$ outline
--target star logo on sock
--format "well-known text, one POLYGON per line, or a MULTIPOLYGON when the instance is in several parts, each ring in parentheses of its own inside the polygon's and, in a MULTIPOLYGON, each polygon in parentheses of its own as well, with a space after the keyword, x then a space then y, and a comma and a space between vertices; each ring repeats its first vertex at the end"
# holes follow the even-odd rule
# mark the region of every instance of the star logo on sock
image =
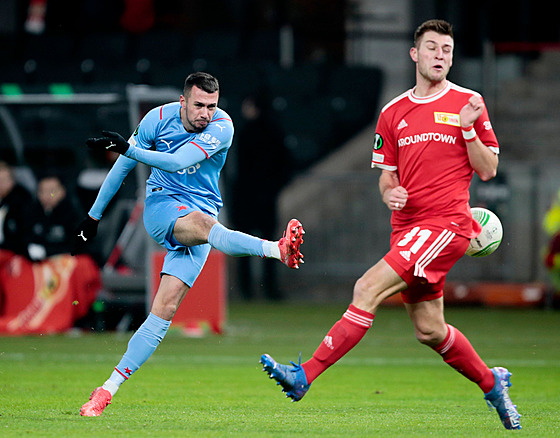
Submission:
POLYGON ((130 368, 126 367, 125 370, 125 372, 127 375, 131 375, 132 371, 130 368))

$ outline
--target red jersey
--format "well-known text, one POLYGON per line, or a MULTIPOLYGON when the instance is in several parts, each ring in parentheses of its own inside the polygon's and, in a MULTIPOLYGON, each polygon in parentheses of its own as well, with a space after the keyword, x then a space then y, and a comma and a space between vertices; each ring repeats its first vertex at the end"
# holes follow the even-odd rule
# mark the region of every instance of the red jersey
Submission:
MULTIPOLYGON (((465 140, 463 139, 459 113, 471 96, 479 93, 458 86, 448 81, 446 87, 436 94, 426 97, 414 96, 413 88, 395 98, 382 109, 377 125, 371 166, 397 172, 400 183, 408 192, 408 199, 404 209, 393 211, 391 222, 394 232, 419 223, 431 224, 444 227, 459 235, 469 238, 475 237, 480 231, 480 226, 472 218, 469 203, 469 188, 474 170, 469 162, 465 140)), ((480 140, 495 153, 499 154, 499 146, 490 122, 486 106, 474 125, 480 140)))

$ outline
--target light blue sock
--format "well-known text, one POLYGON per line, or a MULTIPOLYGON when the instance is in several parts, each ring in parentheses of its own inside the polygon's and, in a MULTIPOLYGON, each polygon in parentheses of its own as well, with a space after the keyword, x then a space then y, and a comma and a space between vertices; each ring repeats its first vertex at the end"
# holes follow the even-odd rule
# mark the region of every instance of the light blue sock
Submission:
POLYGON ((119 386, 135 372, 153 353, 164 337, 171 323, 151 313, 150 313, 145 321, 139 328, 129 341, 127 349, 121 360, 104 386, 107 385, 107 389, 114 395, 119 386))
POLYGON ((250 256, 271 257, 264 250, 270 246, 270 242, 261 239, 238 231, 229 230, 218 222, 212 228, 209 234, 208 240, 210 245, 214 248, 228 255, 237 257, 244 256, 250 256))

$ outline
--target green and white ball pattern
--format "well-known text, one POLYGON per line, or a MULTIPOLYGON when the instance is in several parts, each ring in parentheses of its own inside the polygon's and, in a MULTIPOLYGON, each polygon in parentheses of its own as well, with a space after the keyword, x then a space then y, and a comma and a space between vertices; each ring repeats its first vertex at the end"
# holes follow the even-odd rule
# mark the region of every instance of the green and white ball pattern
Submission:
POLYGON ((485 208, 476 207, 471 209, 472 214, 474 219, 482 225, 482 230, 479 236, 472 238, 466 252, 466 254, 472 257, 484 257, 493 253, 499 246, 502 240, 503 234, 503 227, 497 215, 485 208))

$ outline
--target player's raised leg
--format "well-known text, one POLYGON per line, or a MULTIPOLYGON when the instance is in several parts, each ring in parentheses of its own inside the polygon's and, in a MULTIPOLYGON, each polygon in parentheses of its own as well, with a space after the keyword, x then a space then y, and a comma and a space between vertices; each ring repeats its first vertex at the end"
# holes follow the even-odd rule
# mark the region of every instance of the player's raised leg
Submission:
POLYGON ((215 223, 210 230, 208 237, 208 241, 211 246, 224 253, 229 255, 238 257, 245 256, 257 256, 271 258, 276 258, 289 267, 297 270, 303 262, 303 256, 299 250, 300 246, 303 242, 303 236, 305 232, 302 225, 298 219, 291 219, 288 224, 282 238, 278 241, 268 241, 237 231, 231 230, 219 223, 215 223))
POLYGON ((296 269, 303 263, 303 256, 299 250, 302 243, 305 232, 300 221, 296 219, 290 219, 282 238, 278 241, 270 241, 238 231, 229 229, 217 221, 216 217, 172 199, 150 196, 146 200, 146 207, 144 213, 144 224, 148 233, 159 244, 169 249, 175 249, 182 245, 191 249, 200 245, 207 244, 225 254, 236 257, 254 256, 278 259, 289 267, 296 269), (169 228, 171 222, 174 231, 170 237, 169 228))

